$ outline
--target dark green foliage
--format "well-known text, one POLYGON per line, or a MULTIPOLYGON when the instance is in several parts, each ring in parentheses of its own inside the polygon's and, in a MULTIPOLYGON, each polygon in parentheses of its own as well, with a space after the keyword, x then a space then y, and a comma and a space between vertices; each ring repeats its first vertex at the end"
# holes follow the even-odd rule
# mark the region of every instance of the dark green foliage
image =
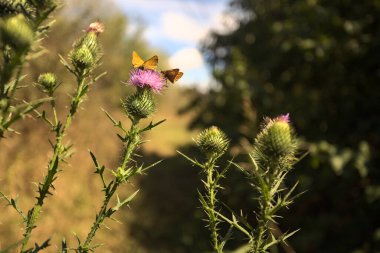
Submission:
POLYGON ((300 189, 310 189, 285 217, 293 222, 299 220, 297 224, 303 232, 294 237, 296 252, 349 252, 355 250, 374 253, 380 242, 378 235, 380 226, 376 213, 380 213, 380 198, 378 192, 380 181, 379 165, 380 129, 379 112, 380 74, 380 4, 377 0, 354 1, 316 1, 236 0, 231 2, 231 13, 236 14, 239 25, 235 31, 226 35, 214 34, 204 47, 204 51, 220 87, 199 102, 204 109, 194 121, 194 125, 219 124, 236 144, 243 137, 252 138, 257 130, 257 122, 265 116, 289 112, 297 132, 306 140, 300 148, 313 148, 311 155, 297 166, 296 173, 301 176, 300 189), (334 149, 324 150, 322 146, 327 142, 334 149), (368 147, 369 153, 362 150, 363 145, 368 147))

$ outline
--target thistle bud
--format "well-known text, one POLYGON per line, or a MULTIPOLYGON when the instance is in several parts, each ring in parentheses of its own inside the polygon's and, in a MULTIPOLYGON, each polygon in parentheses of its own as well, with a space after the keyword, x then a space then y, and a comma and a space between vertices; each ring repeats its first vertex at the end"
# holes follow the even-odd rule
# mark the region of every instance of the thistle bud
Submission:
POLYGON ((100 49, 98 41, 98 35, 104 31, 104 25, 101 23, 97 21, 98 22, 91 23, 87 29, 85 30, 86 34, 74 44, 74 48, 79 48, 83 46, 86 46, 91 53, 94 59, 99 59, 100 49))
POLYGON ((58 85, 56 75, 52 73, 43 73, 45 74, 41 74, 38 78, 38 83, 43 89, 46 92, 51 96, 54 92, 58 85))
POLYGON ((104 26, 99 22, 95 22, 90 24, 89 28, 85 32, 87 33, 80 39, 74 43, 74 48, 70 55, 72 62, 76 69, 82 71, 93 66, 93 65, 97 63, 100 57, 100 49, 98 41, 98 35, 104 31, 104 26))
POLYGON ((71 57, 72 64, 78 69, 82 71, 88 68, 92 67, 95 62, 95 60, 91 52, 87 46, 86 45, 82 45, 82 46, 75 48, 74 49, 71 53, 70 57, 71 57))
POLYGON ((23 14, 18 14, 18 15, 8 18, 4 21, 0 21, 0 34, 3 40, 13 48, 16 50, 23 50, 30 46, 33 41, 34 37, 34 33, 23 14))
POLYGON ((5 98, 1 98, 3 99, 0 99, 0 111, 4 111, 5 109, 9 107, 9 99, 5 98))
POLYGON ((211 127, 206 129, 201 132, 198 136, 196 140, 195 140, 198 147, 206 156, 210 158, 213 157, 218 157, 224 154, 227 150, 229 145, 229 141, 227 137, 218 127, 214 126, 211 127))
POLYGON ((151 91, 147 88, 138 88, 135 94, 132 95, 127 98, 123 105, 124 108, 126 112, 129 116, 135 120, 139 120, 143 118, 146 118, 155 111, 156 107, 151 91))
POLYGON ((17 6, 21 4, 20 1, 12 0, 1 0, 0 3, 0 17, 6 17, 12 15, 14 15, 20 13, 20 8, 17 6))
POLYGON ((94 32, 89 32, 91 33, 87 33, 83 38, 81 42, 81 45, 86 45, 89 50, 94 58, 97 58, 97 55, 99 51, 99 48, 97 36, 94 32))
POLYGON ((263 128, 257 137, 255 143, 256 150, 260 152, 261 156, 267 160, 278 159, 292 160, 294 156, 296 149, 296 142, 294 137, 292 128, 289 122, 289 114, 272 119, 266 119, 266 121, 263 128))

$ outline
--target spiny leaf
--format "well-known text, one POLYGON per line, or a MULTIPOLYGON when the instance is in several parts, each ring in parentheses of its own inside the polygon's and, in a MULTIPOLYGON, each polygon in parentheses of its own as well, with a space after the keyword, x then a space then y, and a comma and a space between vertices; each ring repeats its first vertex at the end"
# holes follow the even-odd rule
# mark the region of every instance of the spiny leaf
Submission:
POLYGON ((183 156, 184 158, 188 160, 192 163, 198 166, 199 167, 204 169, 205 167, 205 166, 197 161, 192 159, 186 155, 181 152, 177 150, 176 152, 183 156))
POLYGON ((76 73, 70 66, 67 62, 62 55, 58 54, 59 57, 61 62, 68 71, 75 75, 76 75, 76 73))
MULTIPOLYGON (((227 166, 225 166, 223 170, 220 172, 216 171, 215 185, 216 184, 218 184, 219 180, 224 177, 224 175, 228 172, 230 168, 233 163, 232 161, 230 162, 229 162, 227 166)), ((219 188, 221 188, 220 186, 219 188)))
POLYGON ((213 212, 222 219, 239 230, 246 235, 249 239, 253 239, 252 235, 244 228, 241 226, 239 224, 234 214, 230 214, 232 215, 231 219, 228 218, 223 215, 219 212, 216 211, 209 208, 206 208, 210 210, 209 211, 213 212))
POLYGON ((42 250, 50 246, 49 241, 50 243, 50 238, 48 239, 40 245, 39 246, 36 242, 35 245, 34 249, 30 252, 33 253, 37 253, 42 250))
POLYGON ((298 229, 290 233, 286 233, 282 234, 279 238, 276 239, 271 233, 271 242, 270 242, 263 247, 264 251, 265 250, 269 248, 274 245, 275 245, 281 242, 286 244, 286 240, 292 236, 300 230, 301 229, 298 229))
POLYGON ((160 160, 146 167, 142 167, 140 171, 139 172, 140 174, 148 170, 162 162, 164 160, 160 160))
POLYGON ((232 236, 234 226, 232 225, 230 225, 230 226, 226 233, 221 239, 220 247, 222 251, 225 245, 232 236))
POLYGON ((164 120, 161 120, 155 123, 151 122, 150 122, 148 126, 140 130, 139 133, 141 133, 149 130, 161 124, 166 121, 166 119, 162 119, 164 120))
POLYGON ((278 192, 279 187, 283 181, 287 173, 283 173, 280 178, 276 179, 275 184, 271 187, 270 191, 270 195, 273 196, 274 196, 274 194, 278 192))
POLYGON ((129 132, 122 126, 124 125, 120 122, 122 121, 117 121, 106 111, 104 110, 106 109, 101 108, 101 109, 111 121, 114 125, 115 126, 122 130, 126 135, 129 132))
POLYGON ((95 77, 93 80, 95 82, 100 78, 107 74, 107 72, 106 71, 102 73, 95 77))
POLYGON ((125 205, 130 203, 135 196, 136 196, 139 191, 140 190, 137 190, 126 199, 124 201, 120 201, 119 197, 117 195, 117 203, 112 209, 113 212, 117 211, 120 208, 125 205))
POLYGON ((67 243, 65 238, 63 238, 61 244, 61 252, 59 253, 67 253, 68 252, 67 243))

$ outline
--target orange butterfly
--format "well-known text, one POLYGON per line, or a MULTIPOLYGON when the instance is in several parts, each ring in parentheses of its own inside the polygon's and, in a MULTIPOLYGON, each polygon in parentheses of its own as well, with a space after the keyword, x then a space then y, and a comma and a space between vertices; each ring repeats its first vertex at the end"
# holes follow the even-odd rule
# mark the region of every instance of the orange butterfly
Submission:
POLYGON ((132 64, 134 68, 147 69, 154 70, 157 68, 158 62, 158 56, 156 55, 145 61, 134 51, 133 50, 132 57, 132 64))
POLYGON ((161 72, 165 78, 171 82, 172 83, 176 82, 177 81, 183 76, 183 72, 180 72, 178 68, 174 69, 173 69, 162 71, 161 72))

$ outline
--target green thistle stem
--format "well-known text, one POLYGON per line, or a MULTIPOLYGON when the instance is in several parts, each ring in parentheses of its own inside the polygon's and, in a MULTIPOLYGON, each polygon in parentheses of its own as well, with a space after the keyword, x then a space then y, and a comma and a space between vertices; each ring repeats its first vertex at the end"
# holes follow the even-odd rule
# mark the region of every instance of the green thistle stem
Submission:
POLYGON ((137 127, 136 127, 139 121, 139 120, 132 122, 131 128, 129 132, 130 134, 128 140, 127 145, 125 149, 125 154, 123 160, 123 162, 121 167, 124 171, 125 170, 132 154, 138 144, 139 136, 138 130, 137 127))
MULTIPOLYGON (((116 192, 117 188, 135 174, 136 170, 131 170, 127 175, 127 176, 122 179, 117 177, 108 185, 112 187, 110 189, 106 188, 105 191, 105 197, 103 201, 103 205, 96 216, 96 219, 83 245, 79 247, 78 252, 81 253, 87 253, 90 249, 90 245, 98 229, 99 229, 105 218, 112 216, 112 209, 108 209, 109 202, 116 192)), ((124 150, 125 151, 122 163, 120 169, 124 172, 128 171, 127 165, 130 161, 131 156, 139 144, 140 135, 137 126, 140 120, 134 120, 129 131, 125 135, 126 142, 124 150)))
POLYGON ((52 100, 51 103, 52 110, 53 112, 54 120, 54 124, 57 125, 58 123, 58 118, 56 108, 55 100, 52 100))
POLYGON ((209 218, 209 229, 211 233, 212 244, 215 252, 220 253, 222 252, 219 241, 218 232, 218 226, 219 220, 216 214, 216 207, 217 199, 216 197, 218 185, 217 186, 215 175, 215 164, 216 160, 212 158, 204 165, 207 175, 205 187, 206 191, 207 191, 208 209, 205 210, 209 218))
POLYGON ((5 127, 7 120, 7 115, 9 114, 10 102, 12 100, 20 80, 24 64, 24 56, 20 54, 19 58, 16 63, 6 64, 1 74, 0 75, 0 100, 2 99, 6 99, 7 101, 7 106, 3 108, 2 107, 0 118, 0 138, 2 137, 4 133, 7 129, 7 127, 5 127), (18 66, 17 74, 16 75, 15 79, 15 83, 13 86, 12 90, 10 90, 10 95, 9 93, 8 95, 9 91, 5 92, 5 86, 11 77, 11 73, 13 72, 13 69, 17 67, 18 66))
POLYGON ((202 205, 204 211, 208 217, 208 228, 211 234, 211 243, 215 253, 223 253, 223 248, 227 240, 229 231, 224 238, 219 235, 219 230, 218 226, 221 221, 219 212, 216 210, 218 201, 217 196, 218 191, 221 187, 218 181, 224 176, 228 169, 228 167, 218 173, 216 162, 226 151, 229 145, 229 141, 224 133, 220 129, 215 126, 213 126, 202 131, 198 136, 195 141, 198 147, 207 158, 206 162, 202 164, 188 157, 180 152, 179 153, 188 160, 201 168, 206 178, 202 181, 204 185, 205 193, 204 195, 199 192, 199 199, 202 205))
POLYGON ((112 186, 112 187, 106 195, 101 208, 96 217, 96 219, 88 235, 84 244, 79 250, 80 253, 89 251, 89 247, 97 231, 100 227, 106 217, 107 210, 107 206, 108 206, 110 200, 116 191, 120 183, 119 182, 115 182, 112 186))
MULTIPOLYGON (((82 101, 83 93, 86 84, 84 76, 77 79, 79 83, 75 92, 75 95, 71 103, 69 112, 66 117, 65 123, 60 130, 57 123, 55 126, 56 130, 56 135, 54 148, 52 157, 48 164, 48 173, 44 179, 43 183, 41 183, 38 191, 39 195, 35 204, 29 211, 27 217, 24 235, 21 249, 21 253, 25 252, 25 249, 29 241, 32 231, 35 227, 36 222, 39 217, 40 211, 44 203, 45 198, 51 193, 49 191, 52 187, 52 185, 56 178, 55 177, 59 170, 59 162, 63 159, 62 155, 65 149, 64 145, 62 144, 63 138, 67 130, 71 124, 78 107, 82 101)), ((55 106, 53 109, 56 118, 55 106)), ((57 118, 55 122, 58 122, 57 118)))
POLYGON ((272 183, 271 175, 268 175, 268 180, 263 180, 261 184, 259 184, 260 192, 261 190, 262 195, 259 199, 260 206, 260 210, 258 220, 258 226, 254 238, 255 238, 255 242, 253 247, 253 253, 259 253, 263 252, 263 248, 265 244, 263 246, 264 239, 265 238, 269 220, 269 212, 271 207, 270 204, 273 198, 273 196, 271 195, 269 187, 272 183))

